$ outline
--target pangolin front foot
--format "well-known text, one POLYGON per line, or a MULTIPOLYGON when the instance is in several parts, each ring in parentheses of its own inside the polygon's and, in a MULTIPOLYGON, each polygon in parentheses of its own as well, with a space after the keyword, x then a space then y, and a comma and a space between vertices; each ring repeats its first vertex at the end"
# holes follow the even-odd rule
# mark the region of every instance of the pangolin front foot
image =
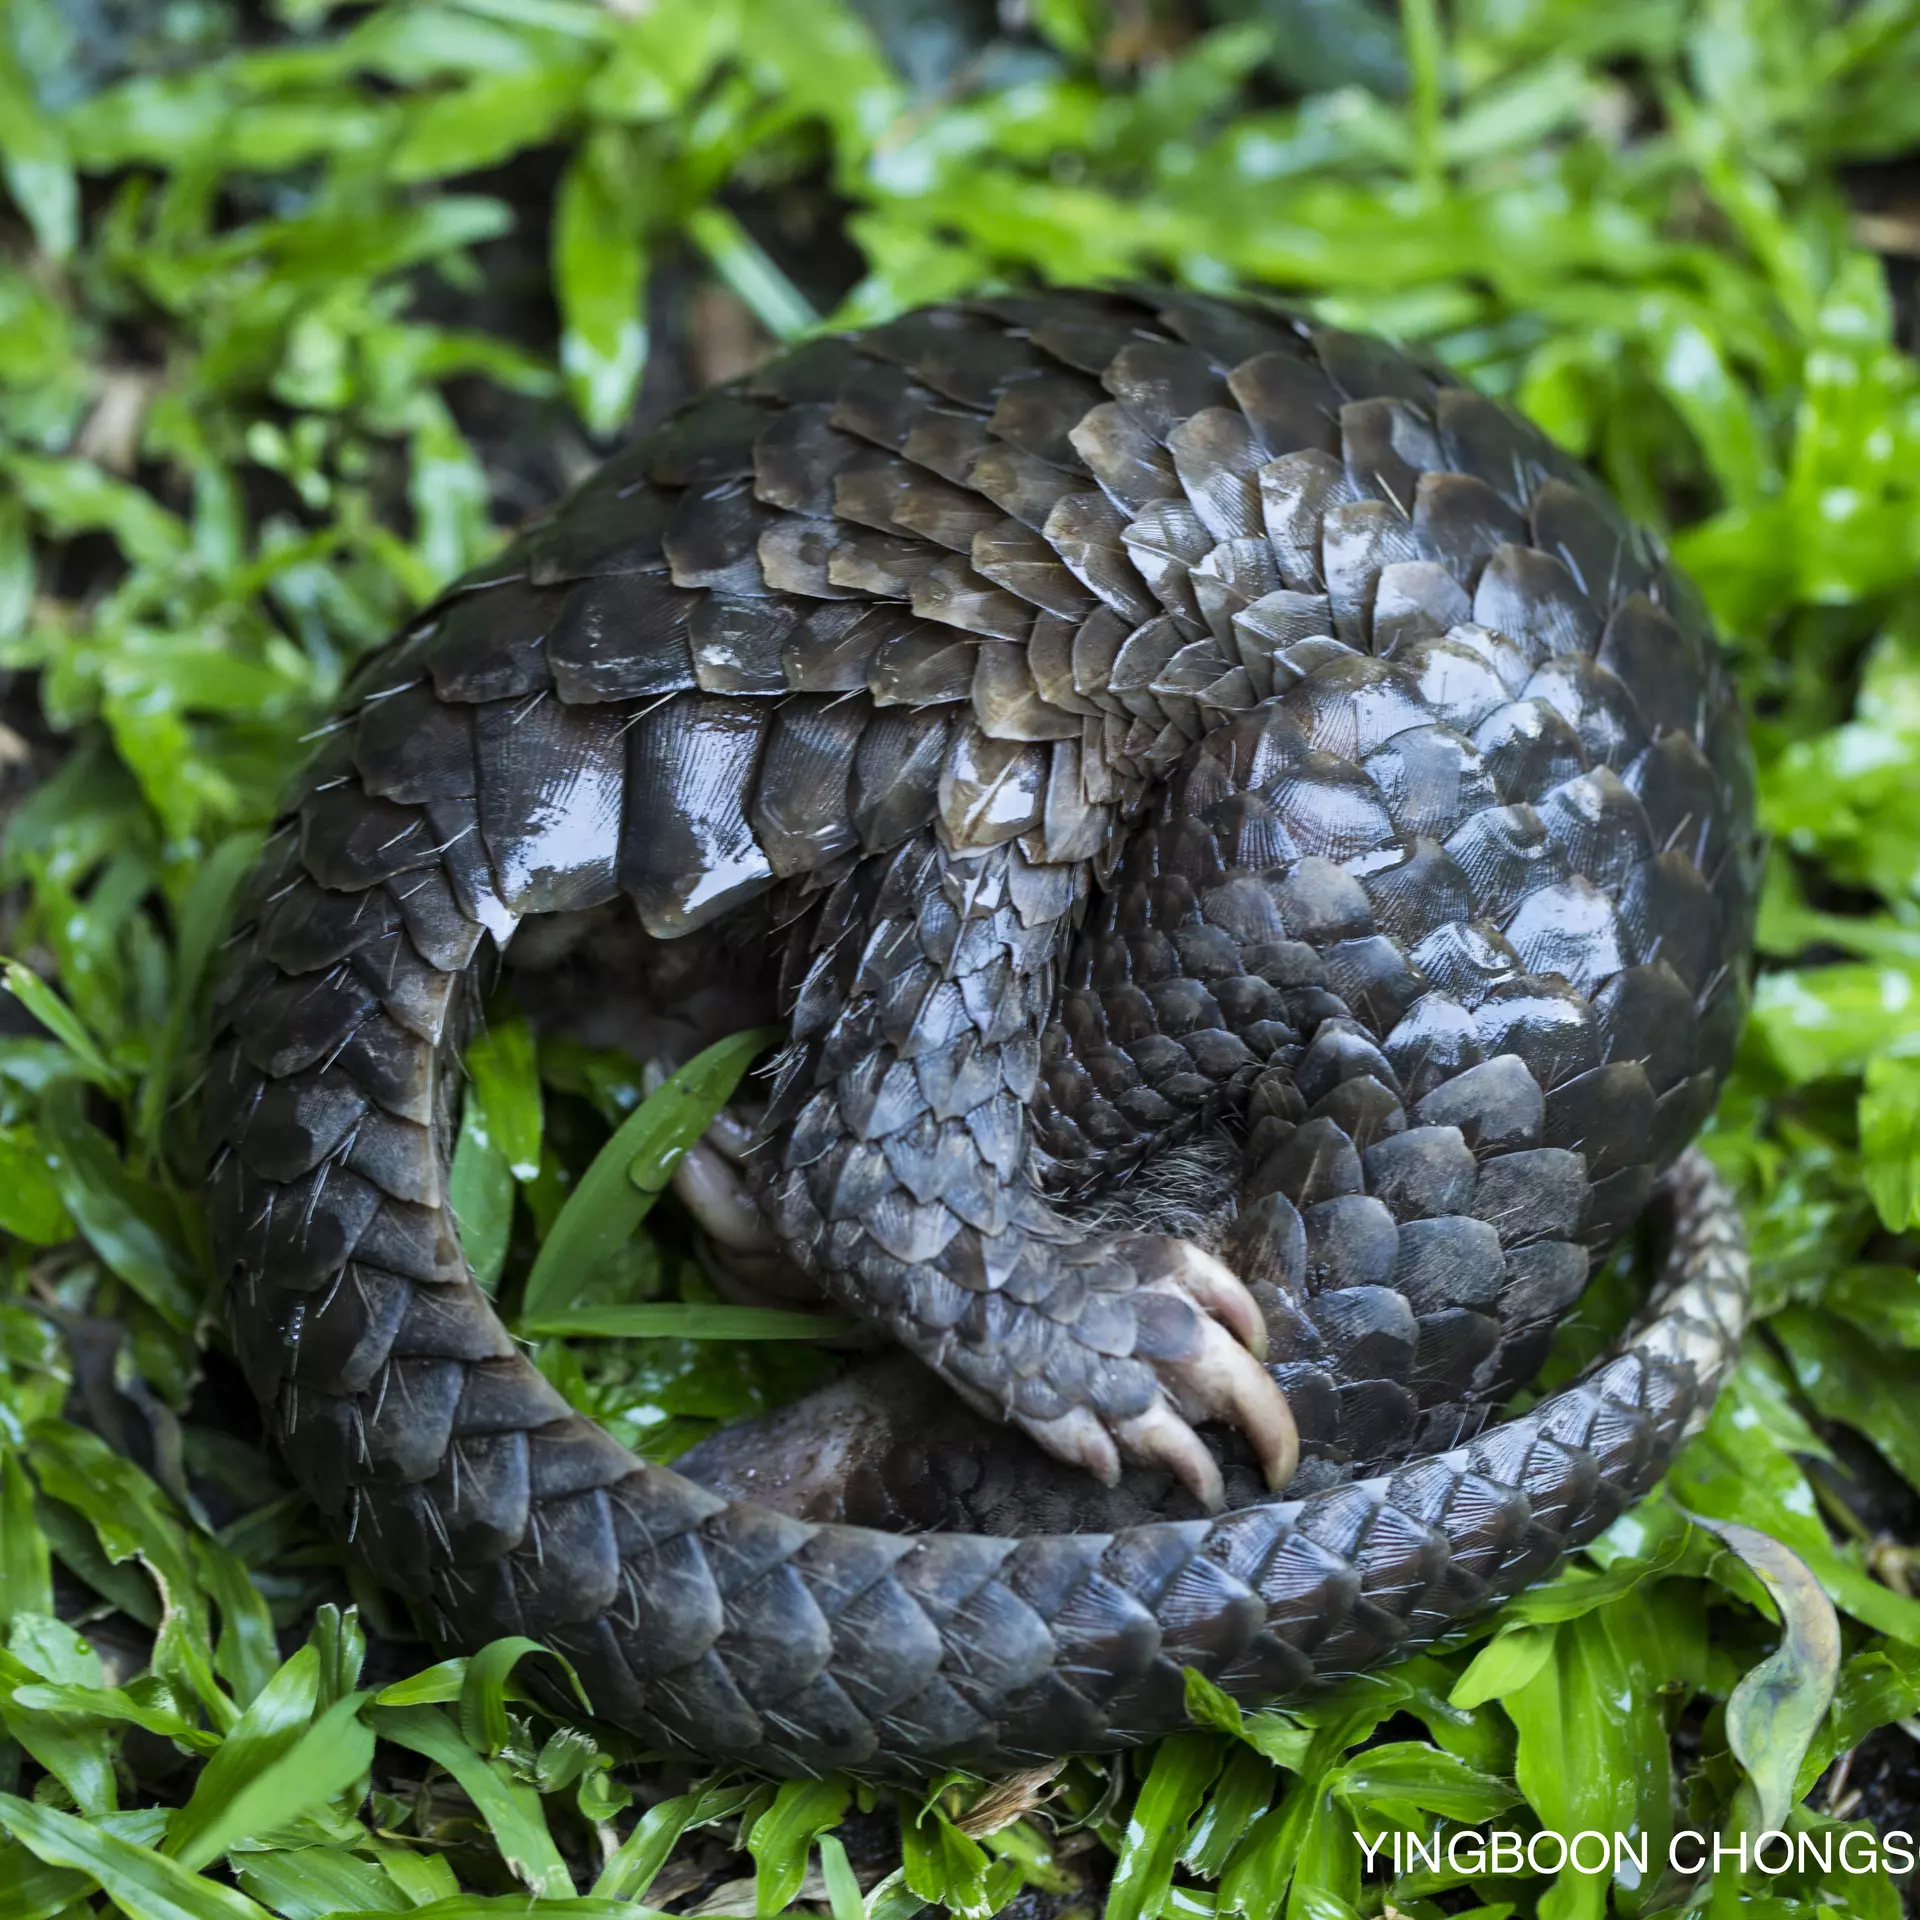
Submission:
POLYGON ((1113 1244, 1099 1272, 1111 1277, 1117 1267, 1132 1274, 1133 1344, 1128 1358, 1149 1368, 1153 1384, 1146 1406, 1124 1413, 1100 1410, 1098 1396, 1050 1419, 1015 1417, 1022 1429, 1049 1451, 1113 1486, 1124 1462, 1160 1466, 1174 1475, 1210 1511, 1219 1511, 1224 1495, 1219 1464, 1194 1428, 1215 1421, 1243 1432, 1271 1489, 1284 1488, 1297 1467, 1300 1441, 1286 1397, 1262 1363, 1266 1342, 1265 1322, 1251 1293, 1221 1261, 1191 1243, 1167 1236, 1136 1236, 1113 1244))

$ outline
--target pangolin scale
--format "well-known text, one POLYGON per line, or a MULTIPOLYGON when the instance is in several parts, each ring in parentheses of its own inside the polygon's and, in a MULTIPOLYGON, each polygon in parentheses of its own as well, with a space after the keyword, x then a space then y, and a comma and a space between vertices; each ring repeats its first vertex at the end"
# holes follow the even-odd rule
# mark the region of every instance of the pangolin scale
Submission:
POLYGON ((1141 1740, 1184 1722, 1183 1667, 1246 1699, 1282 1697, 1419 1645, 1542 1574, 1653 1482, 1731 1364, 1747 1276, 1732 1202, 1688 1143, 1713 1107, 1745 1008, 1759 860, 1750 755, 1737 703, 1698 602, 1594 480, 1512 412, 1392 347, 1242 298, 1065 290, 960 302, 803 346, 690 403, 426 611, 361 669, 265 849, 218 1006, 206 1105, 213 1232, 241 1362, 293 1470, 352 1548, 453 1647, 531 1633, 572 1661, 597 1714, 655 1745, 789 1772, 996 1769, 1141 1740), (739 1273, 809 1283, 914 1355, 704 1447, 677 1470, 640 1460, 565 1403, 518 1347, 469 1273, 446 1197, 463 1043, 524 922, 603 951, 667 1066, 756 1013, 787 1028, 766 1101, 691 1154, 678 1183, 739 1273), (1661 1287, 1616 1352, 1577 1384, 1500 1423, 1592 1269, 1664 1183, 1673 1215, 1661 1287))

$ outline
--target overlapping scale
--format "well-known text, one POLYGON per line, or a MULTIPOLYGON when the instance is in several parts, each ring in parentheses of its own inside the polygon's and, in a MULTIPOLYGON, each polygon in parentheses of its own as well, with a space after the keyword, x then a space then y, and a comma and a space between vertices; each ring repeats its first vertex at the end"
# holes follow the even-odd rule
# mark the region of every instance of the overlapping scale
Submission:
MULTIPOLYGON (((471 1638, 540 1630, 641 1736, 804 1767, 1018 1755, 1160 1723, 1188 1660, 1249 1691, 1376 1656, 1539 1571, 1565 1538, 1587 1537, 1661 1456, 1698 1381, 1673 1334, 1519 1429, 1477 1434, 1710 1107, 1742 1014, 1756 878, 1750 762, 1698 603, 1575 465, 1507 410, 1380 343, 1247 304, 1163 292, 995 296, 814 343, 690 405, 445 597, 353 682, 354 712, 298 790, 226 1009, 209 1092, 216 1241, 236 1274, 237 1348, 301 1470, 380 1572, 471 1638), (443 1185, 460 1041, 515 921, 619 892, 657 938, 788 925, 785 1160, 767 1195, 773 1219, 854 1303, 979 1397, 1032 1419, 1149 1404, 1153 1343, 1175 1338, 1103 1241, 1079 1253, 1052 1196, 1108 1186, 1225 1114, 1247 1123, 1239 1221, 1226 1245, 1257 1289, 1308 1454, 1296 1508, 1269 1507, 1084 1551, 1072 1537, 903 1543, 753 1515, 623 1453, 534 1377, 468 1280, 443 1185), (1339 1484, 1369 1464, 1456 1444, 1464 1465, 1424 1461, 1367 1490, 1339 1484)), ((890 1484, 891 1512, 1152 1515, 1167 1489, 1130 1481, 1109 1510, 1013 1471, 963 1484, 890 1484)))

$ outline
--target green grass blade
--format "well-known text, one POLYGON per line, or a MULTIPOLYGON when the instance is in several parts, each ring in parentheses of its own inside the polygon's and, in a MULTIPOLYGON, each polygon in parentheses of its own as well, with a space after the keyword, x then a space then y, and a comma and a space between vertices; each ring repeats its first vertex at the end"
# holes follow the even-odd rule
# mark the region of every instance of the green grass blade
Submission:
POLYGON ((956 1827, 937 1803, 915 1810, 910 1800, 903 1800, 901 1811, 902 1876, 907 1890, 921 1901, 943 1905, 964 1920, 983 1920, 988 1909, 987 1884, 990 1862, 979 1843, 956 1827))
POLYGON ((497 1285, 509 1251, 514 1199, 514 1176, 510 1160, 493 1139, 491 1120, 477 1085, 469 1085, 448 1178, 448 1198, 459 1227, 463 1251, 478 1283, 490 1294, 497 1285))
POLYGON ((35 1514, 34 1491, 18 1451, 10 1446, 0 1452, 0 1628, 23 1614, 45 1615, 52 1611, 51 1560, 48 1542, 35 1514))
POLYGON ((694 1795, 676 1795, 647 1810, 602 1869, 593 1886, 593 1895, 611 1900, 642 1897, 688 1825, 698 1797, 694 1795))
POLYGON ((266 1686, 279 1665, 274 1623, 268 1604, 243 1563, 217 1540, 198 1534, 191 1540, 194 1560, 204 1586, 219 1611, 220 1621, 213 1656, 214 1669, 243 1708, 266 1686))
POLYGON ((82 1689, 38 1686, 32 1669, 10 1654, 0 1656, 0 1725, 20 1748, 65 1788, 76 1806, 89 1816, 108 1815, 118 1807, 117 1785, 110 1743, 104 1727, 85 1714, 66 1710, 68 1693, 79 1694, 82 1689))
POLYGON ((12 1795, 0 1794, 0 1825, 44 1864, 86 1874, 130 1920, 269 1920, 266 1909, 242 1893, 194 1874, 172 1859, 53 1808, 38 1806, 12 1795))
POLYGON ((578 150, 561 182, 553 220, 554 280, 563 322, 561 361, 575 409, 591 431, 611 434, 626 415, 645 365, 648 346, 643 297, 647 266, 637 196, 642 186, 630 136, 626 129, 608 126, 578 150))
POLYGON ((596 1898, 642 1900, 682 1833, 732 1817, 741 1812, 761 1789, 751 1783, 709 1787, 660 1802, 644 1814, 601 1871, 592 1891, 596 1898))
POLYGON ((212 1828, 251 1780, 274 1766, 298 1745, 312 1721, 319 1695, 319 1657, 311 1645, 299 1649, 275 1674, 247 1708, 200 1775, 190 1798, 169 1816, 166 1850, 189 1866, 201 1866, 221 1849, 199 1849, 198 1838, 212 1828))
POLYGON ((15 959, 0 964, 0 983, 31 1015, 70 1052, 77 1071, 109 1092, 121 1091, 125 1077, 108 1061, 95 1038, 57 990, 15 959))
POLYGON ((486 1116, 489 1138, 508 1161, 514 1179, 522 1184, 538 1176, 543 1128, 542 1098, 534 1036, 525 1018, 516 1016, 493 1019, 468 1052, 466 1066, 486 1116))
POLYGON ((14 1840, 0 1844, 0 1888, 5 1888, 5 1920, 51 1920, 75 1905, 92 1891, 93 1882, 84 1874, 42 1862, 14 1840))
POLYGON ((815 1838, 838 1823, 847 1808, 850 1789, 844 1778, 835 1776, 824 1779, 783 1782, 771 1805, 756 1819, 745 1843, 756 1864, 755 1879, 756 1910, 762 1914, 779 1914, 798 1893, 806 1875, 807 1863, 815 1838))
POLYGON ((511 1635, 489 1643, 467 1661, 459 1696, 459 1721, 463 1737, 478 1750, 493 1756, 504 1750, 512 1737, 507 1708, 507 1688, 516 1667, 528 1656, 544 1657, 555 1662, 564 1672, 583 1710, 590 1710, 590 1703, 570 1663, 533 1638, 511 1635))
POLYGON ((830 1315, 794 1310, 740 1307, 690 1302, 663 1302, 620 1306, 573 1308, 522 1319, 521 1332, 528 1337, 667 1338, 719 1341, 804 1340, 838 1337, 851 1331, 855 1323, 830 1315))
POLYGON ((757 1029, 717 1042, 672 1075, 625 1121, 596 1156, 553 1225, 529 1275, 522 1303, 523 1318, 531 1324, 571 1305, 587 1275, 637 1228, 670 1176, 672 1167, 725 1103, 757 1055, 784 1036, 776 1029, 757 1029))
MULTIPOLYGON (((590 1897, 546 1897, 530 1901, 523 1895, 483 1895, 463 1893, 407 1909, 410 1920, 549 1920, 638 1920, 676 1920, 676 1916, 624 1902, 590 1897)), ((365 1913, 344 1912, 331 1915, 329 1920, 384 1920, 385 1908, 365 1913)))
POLYGON ((1106 1920, 1137 1920, 1156 1914, 1171 1885, 1172 1875, 1190 1822, 1225 1758, 1221 1743, 1213 1734, 1176 1734, 1156 1748, 1128 1820, 1105 1911, 1106 1920))
POLYGON ((463 1656, 441 1662, 414 1675, 384 1687, 374 1696, 379 1706, 407 1706, 451 1703, 460 1699, 468 1662, 463 1656))
POLYGON ((141 1088, 138 1126, 145 1166, 159 1162, 175 1075, 209 963, 225 926, 236 890, 259 853, 260 834, 250 832, 231 836, 196 869, 178 910, 173 970, 167 1015, 141 1088))
POLYGON ((1483 1646, 1449 1693, 1449 1704, 1469 1709, 1524 1688, 1553 1656, 1555 1627, 1551 1625, 1521 1625, 1495 1636, 1483 1646))
POLYGON ((105 1134, 84 1116, 76 1082, 66 1081, 50 1090, 44 1105, 43 1130, 54 1179, 66 1208, 102 1260, 176 1331, 191 1329, 200 1309, 201 1283, 186 1254, 162 1224, 165 1210, 161 1192, 128 1170, 105 1134))
POLYGON ((731 211, 719 204, 710 204, 687 217, 685 230, 706 255, 725 282, 775 340, 794 340, 819 326, 821 317, 731 211))
POLYGON ((210 1801, 201 1820, 173 1849, 184 1866, 204 1867, 240 1840, 272 1831, 326 1805, 364 1776, 374 1756, 374 1734, 362 1717, 364 1696, 350 1696, 339 1701, 299 1736, 286 1753, 241 1780, 230 1795, 210 1801))
POLYGON ((498 1763, 489 1761, 467 1742, 451 1719, 432 1706, 374 1707, 374 1722, 380 1735, 425 1756, 445 1769, 467 1794, 491 1832, 505 1865, 537 1896, 569 1896, 573 1891, 572 1879, 554 1843, 537 1794, 512 1779, 498 1763))
POLYGON ((865 1920, 864 1905, 857 1880, 843 1844, 835 1833, 820 1833, 818 1843, 823 1879, 827 1890, 831 1920, 865 1920))
POLYGON ((408 1912, 414 1905, 379 1864, 334 1847, 309 1846, 287 1851, 237 1852, 229 1863, 242 1887, 287 1920, 330 1920, 345 1911, 408 1912))
POLYGON ((70 1239, 75 1228, 64 1202, 40 1129, 35 1126, 0 1127, 0 1229, 34 1246, 53 1246, 70 1239))

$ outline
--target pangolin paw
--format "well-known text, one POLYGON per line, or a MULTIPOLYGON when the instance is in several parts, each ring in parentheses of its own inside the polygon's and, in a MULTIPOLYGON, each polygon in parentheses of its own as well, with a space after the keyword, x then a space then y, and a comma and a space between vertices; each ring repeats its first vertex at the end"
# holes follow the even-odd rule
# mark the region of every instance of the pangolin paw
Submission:
POLYGON ((1299 1439, 1286 1397, 1260 1360, 1266 1345, 1265 1322, 1251 1293, 1220 1260, 1188 1242, 1163 1236, 1140 1236, 1121 1243, 1136 1283, 1129 1291, 1136 1334, 1129 1358, 1150 1368, 1154 1388, 1146 1405, 1123 1414, 1106 1413, 1084 1402, 1051 1419, 1020 1418, 1018 1422, 1039 1444, 1111 1485, 1118 1481, 1123 1461, 1160 1467, 1179 1479, 1210 1512, 1219 1510, 1225 1496, 1219 1465, 1194 1428, 1211 1420, 1238 1428, 1249 1441, 1269 1487, 1277 1491, 1289 1482, 1298 1463, 1299 1439), (1142 1295, 1157 1295, 1173 1303, 1166 1309, 1143 1311, 1142 1295))

